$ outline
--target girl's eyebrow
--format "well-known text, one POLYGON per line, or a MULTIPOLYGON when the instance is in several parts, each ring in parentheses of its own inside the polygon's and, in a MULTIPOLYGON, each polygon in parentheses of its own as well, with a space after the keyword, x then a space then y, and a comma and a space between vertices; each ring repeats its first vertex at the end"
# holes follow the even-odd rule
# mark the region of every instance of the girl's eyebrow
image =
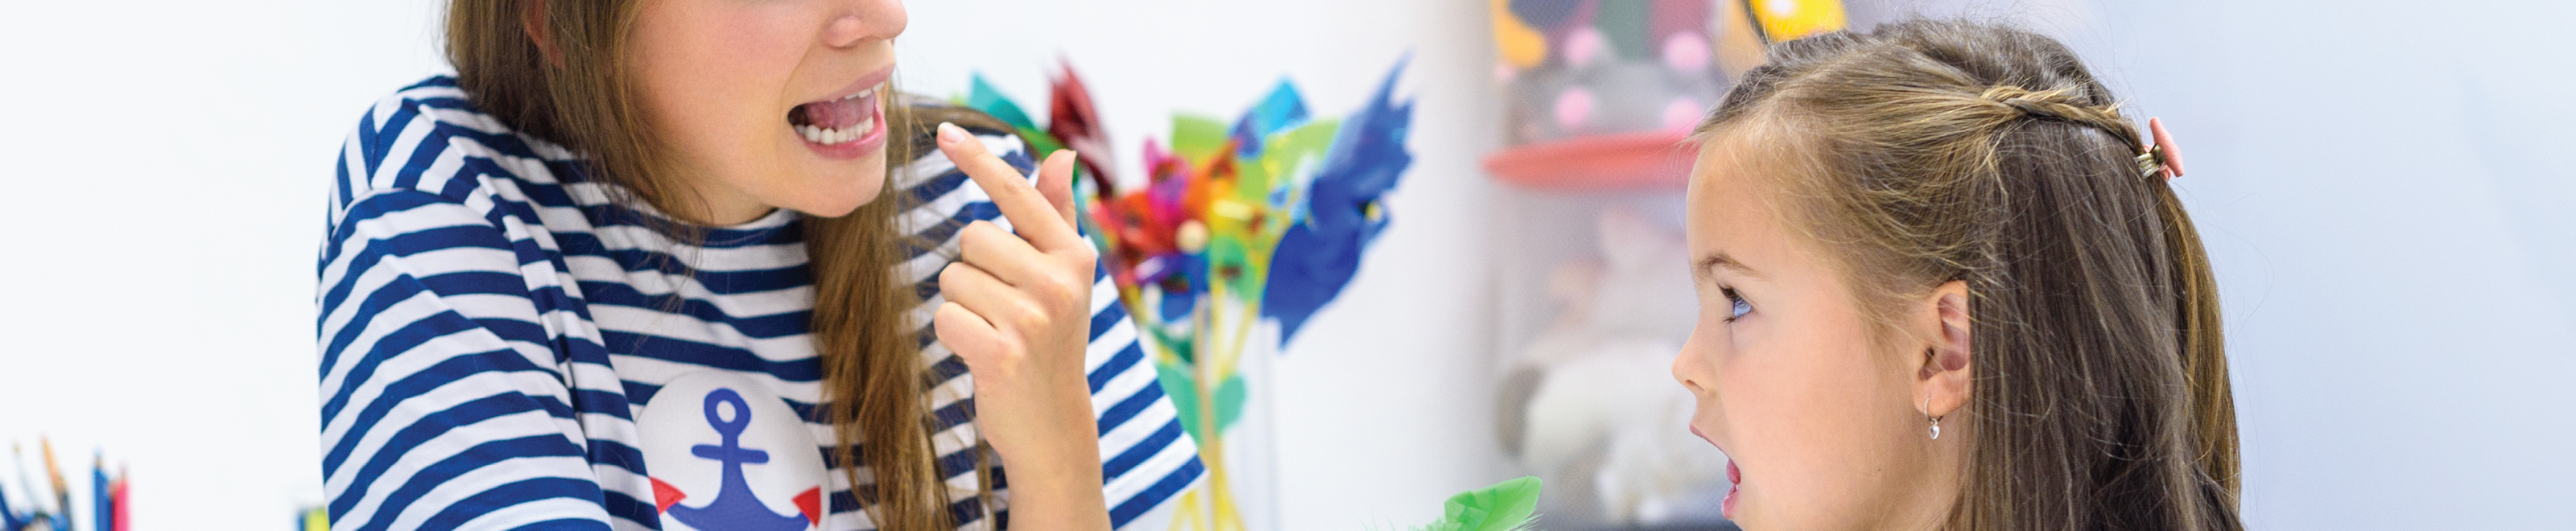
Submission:
POLYGON ((1726 254, 1722 252, 1712 252, 1694 261, 1693 274, 1698 277, 1704 278, 1714 273, 1716 269, 1722 268, 1730 269, 1747 276, 1759 279, 1766 277, 1759 272, 1726 254))

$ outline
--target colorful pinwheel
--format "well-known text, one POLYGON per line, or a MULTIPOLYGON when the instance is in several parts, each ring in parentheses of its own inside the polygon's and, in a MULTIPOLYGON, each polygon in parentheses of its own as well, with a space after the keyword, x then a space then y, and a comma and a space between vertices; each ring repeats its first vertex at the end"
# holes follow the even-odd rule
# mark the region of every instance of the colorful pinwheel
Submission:
POLYGON ((1084 229, 1099 248, 1122 301, 1156 352, 1156 367, 1185 427, 1197 440, 1212 480, 1205 498, 1186 494, 1178 517, 1193 528, 1228 530, 1244 527, 1232 497, 1223 437, 1241 418, 1253 385, 1240 370, 1247 345, 1269 352, 1282 345, 1354 278, 1363 252, 1389 222, 1382 199, 1413 161, 1405 145, 1414 102, 1394 100, 1393 89, 1405 62, 1399 61, 1364 106, 1344 120, 1315 119, 1294 84, 1284 80, 1256 105, 1232 122, 1185 114, 1173 117, 1167 145, 1149 138, 1143 149, 1141 185, 1125 190, 1114 177, 1108 139, 1082 80, 1067 66, 1051 84, 1049 123, 1043 126, 979 77, 962 102, 1012 124, 1039 157, 1068 146, 1085 154, 1077 194, 1083 199, 1084 229), (1251 345, 1261 320, 1275 320, 1279 324, 1278 345, 1251 345))

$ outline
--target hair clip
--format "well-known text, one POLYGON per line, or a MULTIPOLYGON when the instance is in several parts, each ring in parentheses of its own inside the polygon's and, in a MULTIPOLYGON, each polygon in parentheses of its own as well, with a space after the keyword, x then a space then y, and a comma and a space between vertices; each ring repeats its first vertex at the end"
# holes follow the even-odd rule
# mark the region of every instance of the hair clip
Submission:
POLYGON ((2166 180, 2182 176, 2184 173, 2179 150, 2168 131, 2161 124, 2160 119, 2150 118, 2148 125, 2153 144, 2149 146, 2144 146, 2144 152, 2136 158, 2143 175, 2153 176, 2161 172, 2166 180))

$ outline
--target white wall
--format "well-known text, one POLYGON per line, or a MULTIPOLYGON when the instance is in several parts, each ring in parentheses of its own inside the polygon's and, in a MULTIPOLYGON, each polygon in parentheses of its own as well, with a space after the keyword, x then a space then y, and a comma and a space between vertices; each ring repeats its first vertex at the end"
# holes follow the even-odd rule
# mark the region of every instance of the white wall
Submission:
POLYGON ((2189 176, 2177 180, 2211 249, 2224 296, 2243 441, 2248 522, 2264 529, 2570 529, 2576 521, 2564 508, 2576 493, 2576 332, 2576 169, 2565 158, 2576 153, 2576 69, 2575 3, 2552 1, 2375 2, 2187 0, 2172 2, 2105 2, 2094 11, 2100 22, 2080 35, 2091 58, 2148 115, 2162 115, 2188 150, 2189 176))
POLYGON ((286 529, 299 498, 310 504, 320 491, 312 295, 328 179, 339 143, 373 99, 432 71, 429 2, 271 2, 258 7, 232 2, 0 2, 0 213, 9 239, 0 257, 0 339, 0 439, 30 443, 46 432, 80 469, 73 482, 85 486, 93 447, 132 465, 137 528, 286 529))
POLYGON ((2069 42, 2131 105, 2132 117, 2162 116, 2185 149, 2189 176, 2174 181, 2199 225, 2221 282, 2242 440, 2246 519, 2255 529, 2569 529, 2576 518, 2562 508, 2576 493, 2576 346, 2576 167, 2564 159, 2576 150, 2576 33, 2576 2, 2532 0, 2438 2, 2356 1, 1924 0, 1916 10, 2029 20, 2069 42))
MULTIPOLYGON (((2576 7, 2551 1, 2415 3, 2070 0, 1976 5, 1970 11, 2047 19, 2146 114, 2166 117, 2190 152, 2191 176, 2177 181, 2202 224, 2224 285, 2245 441, 2248 519, 2260 529, 2567 528, 2575 518, 2553 508, 2576 495, 2576 322, 2576 169, 2561 160, 2576 143, 2575 38, 2563 29, 2576 7)), ((341 138, 372 99, 438 68, 431 38, 436 2, 271 1, 264 4, 160 1, 0 3, 0 222, 13 236, 0 258, 0 338, 0 439, 27 441, 47 432, 79 463, 94 446, 133 464, 143 526, 280 529, 298 498, 318 493, 310 303, 323 188, 341 138)), ((1296 78, 1320 114, 1354 107, 1397 54, 1415 54, 1404 89, 1422 100, 1413 142, 1421 160, 1391 201, 1396 222, 1348 295, 1320 315, 1280 365, 1284 519, 1289 529, 1395 529, 1430 519, 1444 496, 1507 474, 1491 441, 1487 353, 1495 343, 1491 261, 1521 195, 1486 183, 1473 164, 1496 140, 1483 2, 1160 0, 1073 3, 1030 0, 917 0, 903 51, 905 84, 931 94, 961 91, 969 65, 1032 104, 1059 55, 1083 68, 1131 166, 1137 138, 1161 132, 1172 110, 1231 115, 1284 74, 1296 78)))

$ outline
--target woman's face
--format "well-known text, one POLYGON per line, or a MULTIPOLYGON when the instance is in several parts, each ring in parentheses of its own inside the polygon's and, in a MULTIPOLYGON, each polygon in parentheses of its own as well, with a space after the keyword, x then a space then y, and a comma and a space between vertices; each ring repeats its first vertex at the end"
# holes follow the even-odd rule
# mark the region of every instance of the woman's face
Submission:
POLYGON ((751 221, 778 207, 823 216, 844 215, 876 196, 885 181, 888 127, 883 117, 895 55, 890 41, 906 29, 906 13, 898 0, 645 0, 631 42, 646 119, 675 162, 674 174, 703 200, 705 209, 687 216, 718 225, 751 221))
POLYGON ((1921 486, 1935 484, 1927 454, 1927 420, 1913 402, 1915 373, 1922 359, 1870 342, 1872 330, 1841 273, 1812 239, 1787 224, 1775 175, 1761 157, 1778 151, 1743 145, 1740 133, 1712 138, 1703 149, 1689 185, 1687 238, 1701 310, 1693 333, 1674 361, 1673 374, 1697 399, 1690 428, 1731 457, 1730 476, 1737 484, 1723 503, 1726 515, 1747 529, 1846 529, 1901 528, 1922 518, 1921 486))

